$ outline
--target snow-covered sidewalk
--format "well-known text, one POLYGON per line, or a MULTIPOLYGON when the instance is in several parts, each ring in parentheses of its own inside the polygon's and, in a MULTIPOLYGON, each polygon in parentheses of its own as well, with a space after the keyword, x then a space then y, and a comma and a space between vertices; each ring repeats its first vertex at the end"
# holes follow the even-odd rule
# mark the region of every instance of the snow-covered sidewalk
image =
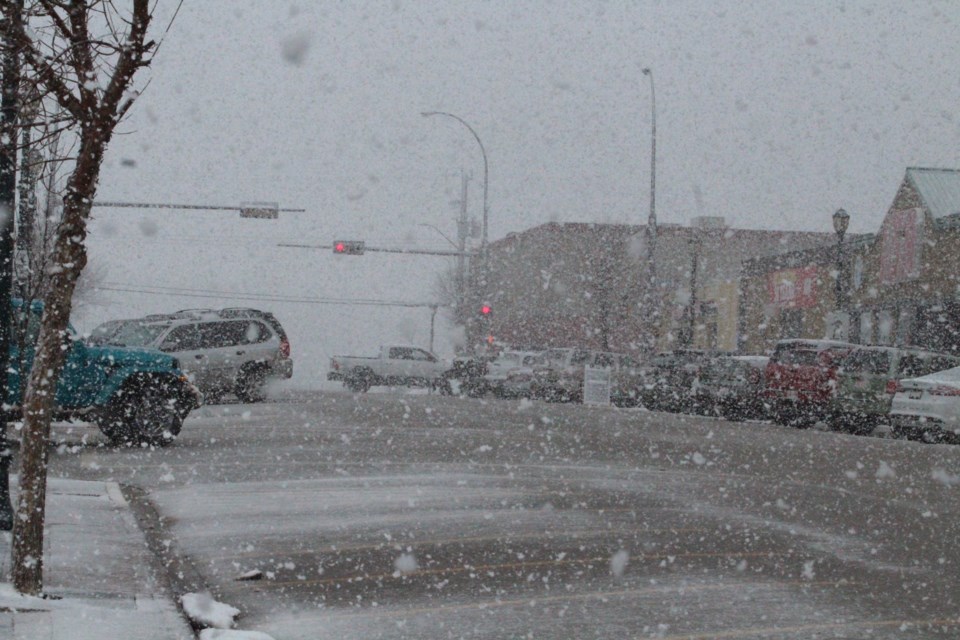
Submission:
MULTIPOLYGON (((61 640, 113 639, 148 640, 193 640, 194 633, 181 615, 152 568, 150 552, 128 504, 116 483, 52 479, 48 483, 44 587, 44 592, 59 599, 26 598, 16 593, 10 584, 10 533, 0 533, 0 639, 61 640)), ((16 493, 15 478, 11 478, 11 492, 16 493)))

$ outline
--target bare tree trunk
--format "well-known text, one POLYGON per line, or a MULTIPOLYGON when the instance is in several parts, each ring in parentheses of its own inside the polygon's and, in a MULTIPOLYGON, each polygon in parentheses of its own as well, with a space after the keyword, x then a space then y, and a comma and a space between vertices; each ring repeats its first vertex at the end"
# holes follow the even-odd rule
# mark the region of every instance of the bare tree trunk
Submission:
POLYGON ((47 443, 55 404, 56 385, 68 351, 64 348, 71 307, 71 301, 77 280, 87 260, 85 241, 90 206, 95 194, 104 152, 110 136, 109 129, 94 126, 83 129, 77 164, 67 186, 62 222, 58 230, 52 263, 56 269, 50 276, 50 290, 45 300, 44 315, 24 405, 24 424, 21 436, 20 487, 13 539, 13 584, 20 593, 39 595, 42 590, 43 550, 43 530, 45 518, 46 472, 48 457, 47 443))
POLYGON ((6 2, 0 4, 5 11, 12 40, 20 47, 26 67, 33 71, 35 82, 66 111, 79 131, 80 144, 74 170, 67 184, 61 223, 58 227, 48 273, 49 283, 39 337, 24 403, 24 424, 21 440, 20 494, 14 528, 12 560, 14 587, 22 593, 37 595, 42 591, 43 548, 47 462, 48 458, 47 441, 53 416, 57 384, 70 345, 65 341, 74 290, 87 259, 85 245, 87 219, 96 189, 104 153, 116 126, 138 95, 129 89, 136 71, 150 63, 146 56, 157 45, 144 39, 152 16, 148 0, 132 0, 130 16, 121 20, 129 27, 125 36, 110 28, 117 47, 101 47, 91 31, 91 14, 116 9, 109 0, 76 0, 68 4, 40 2, 37 15, 47 17, 47 28, 58 34, 49 41, 61 45, 56 55, 36 47, 35 30, 27 29, 20 15, 10 11, 6 2), (113 68, 105 87, 100 87, 94 80, 104 68, 113 68))

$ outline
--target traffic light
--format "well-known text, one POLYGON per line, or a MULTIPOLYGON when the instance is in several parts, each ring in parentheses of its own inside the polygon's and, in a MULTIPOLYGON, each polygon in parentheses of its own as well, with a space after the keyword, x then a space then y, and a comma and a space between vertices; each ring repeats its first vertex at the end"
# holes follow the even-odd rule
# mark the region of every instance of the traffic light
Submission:
POLYGON ((492 316, 492 307, 486 304, 481 306, 480 313, 482 317, 488 318, 492 316))
POLYGON ((350 255, 361 255, 364 253, 365 245, 365 241, 344 241, 334 241, 333 246, 333 250, 335 254, 350 255))

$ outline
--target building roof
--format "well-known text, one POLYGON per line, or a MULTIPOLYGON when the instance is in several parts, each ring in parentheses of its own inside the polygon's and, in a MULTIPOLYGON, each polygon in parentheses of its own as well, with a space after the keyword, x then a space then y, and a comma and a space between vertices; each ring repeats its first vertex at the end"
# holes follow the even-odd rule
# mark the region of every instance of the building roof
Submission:
POLYGON ((911 167, 906 170, 906 177, 916 190, 932 217, 937 220, 960 214, 960 170, 954 169, 920 168, 911 167))
MULTIPOLYGON (((831 265, 835 262, 837 248, 834 234, 828 234, 835 240, 830 243, 777 254, 762 255, 745 258, 742 263, 744 272, 751 274, 766 273, 771 269, 788 268, 793 268, 817 264, 822 265, 831 265)), ((875 234, 848 234, 844 242, 845 251, 856 253, 867 248, 878 239, 875 234)))

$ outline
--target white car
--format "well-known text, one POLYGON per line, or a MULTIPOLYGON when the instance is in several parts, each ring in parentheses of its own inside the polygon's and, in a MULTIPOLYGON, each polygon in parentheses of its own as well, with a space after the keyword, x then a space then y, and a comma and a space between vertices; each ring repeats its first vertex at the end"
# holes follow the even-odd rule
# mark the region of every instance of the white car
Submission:
POLYGON ((546 360, 539 354, 531 353, 524 356, 520 365, 513 368, 506 372, 505 378, 500 384, 499 388, 500 396, 506 398, 529 398, 531 384, 533 377, 534 368, 545 364, 546 360))
POLYGON ((894 436, 933 442, 948 442, 960 444, 960 366, 924 376, 900 381, 893 399, 890 414, 894 436))
POLYGON ((503 352, 495 359, 487 365, 487 373, 483 376, 488 389, 498 396, 503 395, 503 386, 510 371, 519 367, 530 366, 531 362, 540 352, 536 351, 525 351, 509 350, 503 352))

